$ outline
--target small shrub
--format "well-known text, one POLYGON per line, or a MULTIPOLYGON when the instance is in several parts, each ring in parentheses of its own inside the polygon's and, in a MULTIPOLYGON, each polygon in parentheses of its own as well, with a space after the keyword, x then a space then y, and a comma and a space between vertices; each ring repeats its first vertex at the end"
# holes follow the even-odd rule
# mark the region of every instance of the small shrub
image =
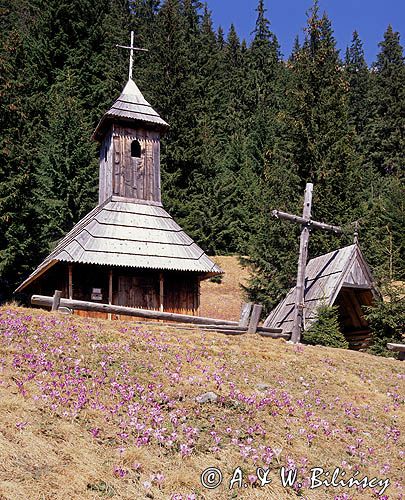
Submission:
POLYGON ((305 343, 315 345, 320 345, 329 347, 342 348, 348 349, 349 345, 340 329, 338 317, 337 307, 335 306, 322 305, 318 308, 317 315, 317 321, 305 332, 304 339, 305 343))
POLYGON ((369 324, 372 331, 372 344, 368 351, 373 354, 386 357, 397 357, 397 354, 387 349, 387 343, 404 343, 405 321, 405 300, 397 289, 391 286, 387 286, 384 290, 385 299, 376 302, 373 306, 367 307, 365 316, 369 324))
POLYGON ((210 282, 218 284, 221 284, 223 280, 223 274, 219 275, 213 277, 209 279, 210 282))

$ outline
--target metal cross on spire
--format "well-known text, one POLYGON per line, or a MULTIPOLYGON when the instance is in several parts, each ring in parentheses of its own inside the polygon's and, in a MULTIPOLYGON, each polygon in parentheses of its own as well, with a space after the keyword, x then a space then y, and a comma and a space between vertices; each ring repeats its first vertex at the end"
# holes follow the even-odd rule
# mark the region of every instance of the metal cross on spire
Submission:
POLYGON ((129 79, 133 80, 133 65, 134 51, 144 52, 148 52, 148 49, 140 48, 134 46, 134 31, 131 31, 131 41, 130 46, 116 45, 116 47, 117 47, 130 50, 130 54, 129 73, 129 79))

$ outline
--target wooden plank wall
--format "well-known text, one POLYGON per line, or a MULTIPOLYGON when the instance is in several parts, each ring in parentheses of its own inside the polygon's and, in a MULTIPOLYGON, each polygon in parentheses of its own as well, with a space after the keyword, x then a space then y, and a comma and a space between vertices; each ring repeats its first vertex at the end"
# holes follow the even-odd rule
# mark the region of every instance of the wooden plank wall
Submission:
POLYGON ((134 199, 161 202, 160 173, 160 136, 158 132, 114 125, 112 135, 112 152, 113 166, 104 165, 100 156, 100 178, 104 179, 100 185, 105 193, 110 192, 115 195, 134 199), (131 145, 134 140, 140 141, 141 149, 141 158, 135 158, 131 157, 131 145))
POLYGON ((101 146, 99 156, 99 204, 103 203, 107 199, 112 196, 112 178, 113 172, 112 145, 112 130, 106 136, 101 146))
MULTIPOLYGON (((113 304, 148 309, 159 310, 161 300, 160 291, 160 277, 163 273, 164 311, 183 314, 199 315, 199 299, 200 283, 199 276, 193 273, 170 272, 162 273, 155 271, 142 271, 131 269, 113 269, 113 304)), ((91 301, 91 293, 93 288, 100 288, 102 292, 102 303, 108 303, 109 297, 109 277, 110 269, 106 266, 101 266, 78 264, 73 264, 72 269, 73 299, 91 301)), ((59 263, 49 270, 43 279, 39 279, 30 291, 31 294, 36 294, 53 296, 55 290, 61 290, 63 298, 68 298, 68 263, 59 263)), ((105 313, 74 311, 78 315, 83 317, 108 318, 105 313)), ((112 319, 126 319, 134 321, 133 317, 116 317, 112 319)))
POLYGON ((198 314, 199 308, 199 281, 198 277, 190 273, 167 273, 165 277, 164 311, 169 312, 174 312, 182 314, 198 314))

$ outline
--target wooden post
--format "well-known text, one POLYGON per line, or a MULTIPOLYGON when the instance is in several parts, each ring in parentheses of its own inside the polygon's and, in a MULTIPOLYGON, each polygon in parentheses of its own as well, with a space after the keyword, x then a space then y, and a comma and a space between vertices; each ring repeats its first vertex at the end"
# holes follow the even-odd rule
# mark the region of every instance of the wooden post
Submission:
POLYGON ((398 359, 402 361, 405 361, 405 344, 400 344, 388 343, 386 347, 390 350, 399 352, 398 359))
POLYGON ((305 192, 303 216, 294 215, 277 210, 273 210, 272 214, 277 218, 300 224, 301 226, 300 249, 298 264, 297 281, 295 292, 295 302, 293 314, 293 323, 291 341, 299 344, 304 325, 303 324, 305 295, 305 283, 306 267, 308 255, 308 247, 310 232, 313 229, 317 229, 332 232, 336 234, 342 234, 344 230, 340 227, 311 220, 311 212, 313 183, 307 183, 305 192))
POLYGON ((71 301, 73 298, 73 288, 72 271, 72 267, 73 267, 71 263, 69 263, 68 266, 68 297, 71 301))
POLYGON ((62 292, 58 290, 55 290, 53 297, 52 308, 51 306, 51 311, 58 311, 60 303, 61 297, 62 292))
POLYGON ((240 328, 241 327, 247 328, 249 323, 249 319, 253 305, 253 303, 249 302, 251 303, 242 303, 239 324, 240 328))
POLYGON ((160 277, 159 284, 160 284, 159 291, 159 304, 160 304, 159 308, 160 312, 163 312, 164 310, 164 274, 162 273, 160 273, 160 277))
POLYGON ((201 276, 199 276, 197 280, 197 288, 196 293, 197 303, 197 307, 194 314, 197 316, 201 315, 200 314, 201 296, 201 276))
MULTIPOLYGON (((303 225, 300 240, 300 245, 298 265, 297 280, 295 295, 295 303, 293 319, 293 327, 291 339, 292 343, 300 343, 303 325, 304 305, 305 283, 305 276, 308 253, 309 231, 308 225, 303 225)), ((313 183, 307 183, 304 198, 303 218, 309 220, 311 217, 313 183)))
POLYGON ((256 333, 261 314, 263 307, 262 305, 254 304, 248 328, 247 333, 256 333))
MULTIPOLYGON (((109 277, 108 296, 108 301, 109 305, 112 305, 113 301, 113 271, 111 268, 109 271, 109 277)), ((111 320, 112 318, 112 314, 110 313, 108 313, 108 319, 111 320)))

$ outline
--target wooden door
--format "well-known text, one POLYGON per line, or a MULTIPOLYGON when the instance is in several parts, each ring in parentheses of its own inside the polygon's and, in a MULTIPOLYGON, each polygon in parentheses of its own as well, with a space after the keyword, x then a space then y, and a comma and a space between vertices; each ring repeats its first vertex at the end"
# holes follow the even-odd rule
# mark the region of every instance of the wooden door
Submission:
POLYGON ((159 277, 157 273, 149 273, 132 276, 128 275, 118 277, 118 281, 117 304, 123 306, 159 310, 159 277))

